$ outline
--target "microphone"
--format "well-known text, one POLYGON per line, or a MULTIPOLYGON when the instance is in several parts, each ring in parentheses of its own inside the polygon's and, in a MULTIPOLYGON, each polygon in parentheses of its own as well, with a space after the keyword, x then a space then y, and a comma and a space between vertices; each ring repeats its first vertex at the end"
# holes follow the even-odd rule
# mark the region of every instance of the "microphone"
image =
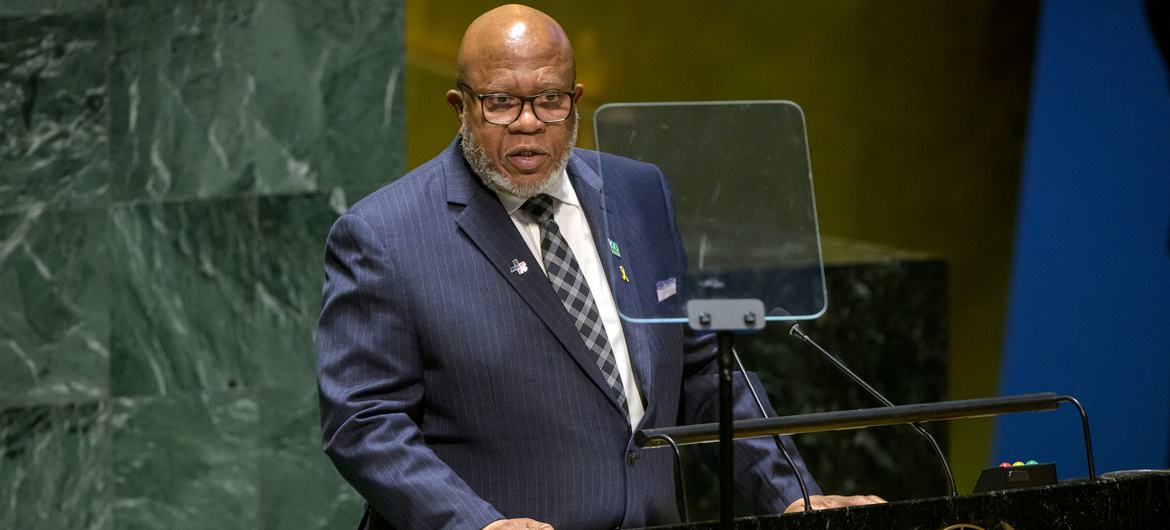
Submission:
MULTIPOLYGON (((800 339, 810 345, 825 358, 829 360, 834 366, 888 408, 895 405, 851 370, 841 361, 824 349, 802 330, 797 322, 792 322, 789 334, 800 339)), ((952 497, 957 496, 957 490, 953 475, 945 456, 934 437, 917 422, 910 424, 919 434, 926 438, 934 451, 945 472, 952 497)), ((772 312, 785 316, 791 316, 788 312, 780 308, 775 308, 772 312)))

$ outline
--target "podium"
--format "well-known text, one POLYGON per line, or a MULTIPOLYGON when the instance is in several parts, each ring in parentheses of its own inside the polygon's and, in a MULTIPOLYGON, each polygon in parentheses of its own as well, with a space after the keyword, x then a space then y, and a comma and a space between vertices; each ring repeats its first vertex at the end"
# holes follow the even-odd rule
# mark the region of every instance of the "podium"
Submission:
MULTIPOLYGON (((992 492, 949 498, 932 498, 894 502, 886 504, 780 515, 756 516, 735 519, 734 528, 760 530, 801 530, 835 528, 866 529, 887 529, 892 528, 934 530, 960 529, 1009 530, 1060 528, 1081 529, 1137 529, 1170 528, 1170 475, 1162 474, 1090 481, 1070 481, 1039 488, 992 492)), ((663 529, 715 530, 720 528, 718 521, 655 527, 663 529)))

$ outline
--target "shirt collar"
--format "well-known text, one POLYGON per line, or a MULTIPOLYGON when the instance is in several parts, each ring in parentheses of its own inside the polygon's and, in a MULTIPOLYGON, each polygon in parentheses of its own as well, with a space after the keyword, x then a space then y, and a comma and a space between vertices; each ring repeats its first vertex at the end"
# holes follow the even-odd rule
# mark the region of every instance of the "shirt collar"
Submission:
MULTIPOLYGON (((558 201, 579 207, 579 202, 574 189, 565 169, 561 169, 560 171, 552 176, 554 183, 545 193, 558 201)), ((511 217, 528 199, 511 194, 505 191, 495 190, 495 192, 507 212, 511 217)))

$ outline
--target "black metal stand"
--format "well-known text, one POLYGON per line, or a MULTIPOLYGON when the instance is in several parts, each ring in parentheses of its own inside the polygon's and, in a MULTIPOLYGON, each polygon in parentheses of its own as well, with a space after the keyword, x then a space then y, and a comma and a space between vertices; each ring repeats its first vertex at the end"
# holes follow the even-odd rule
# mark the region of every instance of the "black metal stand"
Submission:
POLYGON ((719 331, 717 335, 717 353, 719 373, 719 432, 720 454, 719 463, 720 519, 722 528, 729 528, 734 516, 733 511, 733 478, 734 464, 733 455, 732 358, 733 335, 727 331, 719 331))
POLYGON ((691 328, 700 332, 716 332, 719 387, 719 460, 720 528, 732 528, 734 491, 733 416, 732 378, 733 366, 733 333, 758 332, 764 328, 766 316, 763 302, 755 299, 708 299, 704 300, 691 300, 687 305, 688 320, 691 328))

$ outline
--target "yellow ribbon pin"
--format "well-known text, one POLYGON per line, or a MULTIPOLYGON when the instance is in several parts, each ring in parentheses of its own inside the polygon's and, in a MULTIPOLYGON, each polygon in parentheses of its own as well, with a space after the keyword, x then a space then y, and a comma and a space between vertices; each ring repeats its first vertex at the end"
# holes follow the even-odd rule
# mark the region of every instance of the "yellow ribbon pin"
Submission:
POLYGON ((625 269, 624 270, 624 266, 619 265, 619 272, 620 270, 622 280, 628 283, 630 281, 625 269))

